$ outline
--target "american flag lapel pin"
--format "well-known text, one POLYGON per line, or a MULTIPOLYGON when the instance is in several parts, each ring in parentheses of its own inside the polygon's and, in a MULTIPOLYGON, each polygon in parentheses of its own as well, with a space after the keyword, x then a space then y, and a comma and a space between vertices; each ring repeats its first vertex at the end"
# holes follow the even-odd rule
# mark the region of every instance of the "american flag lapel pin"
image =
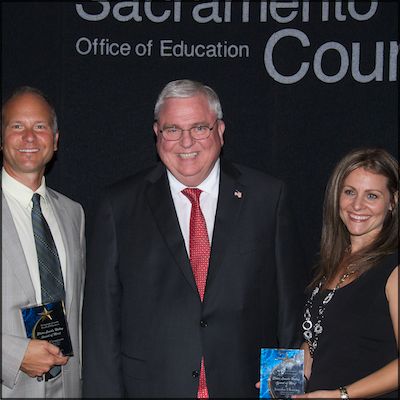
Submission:
POLYGON ((241 191, 237 190, 234 191, 234 196, 240 199, 241 199, 243 195, 241 191))

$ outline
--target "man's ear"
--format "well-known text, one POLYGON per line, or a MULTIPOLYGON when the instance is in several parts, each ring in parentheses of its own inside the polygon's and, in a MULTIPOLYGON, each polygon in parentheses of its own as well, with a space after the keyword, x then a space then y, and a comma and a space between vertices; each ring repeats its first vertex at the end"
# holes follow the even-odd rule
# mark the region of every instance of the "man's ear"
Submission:
POLYGON ((59 133, 58 131, 54 134, 53 149, 55 151, 59 150, 58 149, 58 145, 59 133))
POLYGON ((223 120, 218 120, 218 134, 220 139, 221 145, 222 147, 224 143, 224 140, 225 124, 223 120))
POLYGON ((159 128, 158 123, 157 121, 154 121, 153 126, 153 130, 156 136, 158 136, 159 132, 159 128))

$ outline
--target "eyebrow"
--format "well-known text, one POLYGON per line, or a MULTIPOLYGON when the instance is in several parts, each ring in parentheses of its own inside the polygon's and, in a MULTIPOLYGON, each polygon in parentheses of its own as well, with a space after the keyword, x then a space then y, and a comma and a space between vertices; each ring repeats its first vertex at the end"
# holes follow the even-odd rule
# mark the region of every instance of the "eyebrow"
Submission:
MULTIPOLYGON (((205 121, 200 121, 202 122, 196 122, 190 125, 193 127, 201 125, 207 125, 208 127, 209 123, 205 121)), ((182 128, 177 124, 171 124, 173 123, 169 124, 168 123, 163 126, 165 127, 177 127, 182 128)))
MULTIPOLYGON (((381 190, 377 189, 365 189, 367 190, 363 190, 369 192, 374 191, 378 192, 382 194, 384 193, 381 190)), ((343 185, 343 189, 348 188, 354 189, 356 192, 357 190, 354 186, 350 185, 343 185)))
MULTIPOLYGON (((24 121, 25 120, 16 119, 12 119, 8 121, 8 124, 13 123, 22 123, 23 125, 24 121)), ((33 122, 36 123, 44 123, 51 124, 51 121, 45 120, 37 120, 33 122)))

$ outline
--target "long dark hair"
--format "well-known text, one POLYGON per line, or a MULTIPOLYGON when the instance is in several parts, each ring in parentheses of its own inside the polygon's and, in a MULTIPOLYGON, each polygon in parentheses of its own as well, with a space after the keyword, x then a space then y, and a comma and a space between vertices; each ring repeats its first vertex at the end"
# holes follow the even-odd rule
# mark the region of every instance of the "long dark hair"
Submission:
POLYGON ((327 184, 323 208, 323 221, 320 248, 320 257, 315 276, 309 287, 313 287, 325 277, 325 282, 329 282, 335 275, 346 252, 350 245, 350 235, 340 216, 339 200, 344 181, 351 172, 360 167, 377 174, 385 176, 387 180, 387 187, 390 193, 391 209, 387 214, 381 230, 374 241, 360 251, 350 255, 346 261, 359 275, 375 265, 386 255, 396 252, 398 248, 398 205, 399 173, 398 162, 387 151, 377 148, 366 148, 354 150, 341 159, 335 168, 327 184))

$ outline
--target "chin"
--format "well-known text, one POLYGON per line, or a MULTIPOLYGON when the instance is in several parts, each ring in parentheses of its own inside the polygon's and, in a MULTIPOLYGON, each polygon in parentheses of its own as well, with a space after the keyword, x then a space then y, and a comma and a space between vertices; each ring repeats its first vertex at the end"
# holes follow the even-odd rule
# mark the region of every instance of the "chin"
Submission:
POLYGON ((197 169, 191 168, 188 168, 184 169, 176 170, 177 174, 182 177, 186 179, 191 179, 199 175, 200 173, 201 172, 197 169))

